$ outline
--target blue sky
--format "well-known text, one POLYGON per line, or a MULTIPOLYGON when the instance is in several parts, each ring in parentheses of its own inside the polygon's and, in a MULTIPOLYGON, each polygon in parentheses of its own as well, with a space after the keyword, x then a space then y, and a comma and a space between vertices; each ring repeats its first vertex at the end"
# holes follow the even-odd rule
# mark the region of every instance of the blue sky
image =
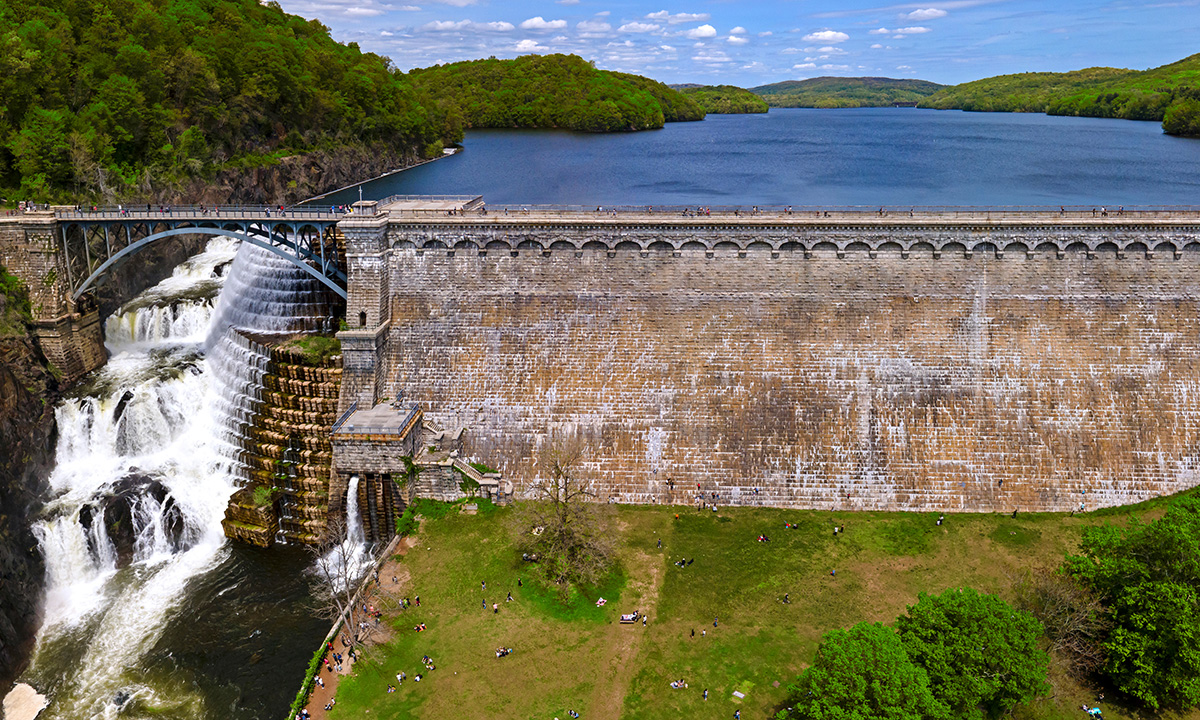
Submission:
POLYGON ((999 74, 1033 71, 1064 71, 1098 65, 1147 69, 1200 52, 1200 0, 1035 2, 1028 0, 958 0, 888 4, 866 1, 800 0, 645 2, 638 0, 280 0, 285 10, 324 22, 338 40, 357 42, 364 49, 388 56, 401 69, 493 56, 507 58, 529 53, 574 52, 602 68, 646 75, 667 82, 729 83, 745 86, 825 75, 911 77, 946 83, 957 83, 999 74))

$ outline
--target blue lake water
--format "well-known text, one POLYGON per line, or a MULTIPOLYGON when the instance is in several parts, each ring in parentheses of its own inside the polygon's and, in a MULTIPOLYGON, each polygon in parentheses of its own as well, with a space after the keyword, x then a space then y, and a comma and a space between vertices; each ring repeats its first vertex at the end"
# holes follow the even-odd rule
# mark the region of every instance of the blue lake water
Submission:
MULTIPOLYGON (((878 108, 839 110, 775 109, 764 115, 711 115, 702 122, 670 123, 663 130, 620 134, 589 134, 564 131, 480 130, 467 132, 462 153, 364 185, 364 197, 371 199, 396 194, 482 194, 489 204, 670 205, 1106 205, 1115 206, 1200 204, 1200 140, 1164 136, 1158 123, 1038 115, 878 108)), ((341 192, 321 202, 345 203, 357 199, 357 190, 341 192)))

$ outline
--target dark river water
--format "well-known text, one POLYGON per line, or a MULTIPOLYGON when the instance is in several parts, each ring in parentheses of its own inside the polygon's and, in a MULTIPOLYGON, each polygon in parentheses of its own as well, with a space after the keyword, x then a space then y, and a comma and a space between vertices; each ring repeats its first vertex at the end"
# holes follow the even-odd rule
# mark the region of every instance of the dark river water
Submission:
MULTIPOLYGON (((467 132, 463 153, 366 184, 363 197, 376 199, 395 194, 482 194, 489 204, 776 205, 814 206, 933 205, 1175 205, 1200 203, 1200 140, 1164 136, 1158 123, 1038 115, 881 108, 838 110, 774 109, 764 115, 711 115, 703 122, 671 123, 659 131, 603 135, 558 131, 480 130, 467 132)), ((341 204, 357 200, 357 190, 344 191, 321 201, 341 204)))

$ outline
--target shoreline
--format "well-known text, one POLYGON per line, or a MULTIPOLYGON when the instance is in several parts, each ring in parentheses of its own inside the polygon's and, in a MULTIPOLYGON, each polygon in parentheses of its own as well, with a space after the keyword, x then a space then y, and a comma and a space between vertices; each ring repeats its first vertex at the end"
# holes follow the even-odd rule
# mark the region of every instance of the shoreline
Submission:
POLYGON ((444 153, 437 157, 425 159, 404 167, 392 170, 371 178, 363 180, 308 198, 297 203, 293 206, 299 207, 322 199, 334 194, 401 173, 408 170, 452 156, 459 154, 463 149, 460 145, 451 153, 444 153))

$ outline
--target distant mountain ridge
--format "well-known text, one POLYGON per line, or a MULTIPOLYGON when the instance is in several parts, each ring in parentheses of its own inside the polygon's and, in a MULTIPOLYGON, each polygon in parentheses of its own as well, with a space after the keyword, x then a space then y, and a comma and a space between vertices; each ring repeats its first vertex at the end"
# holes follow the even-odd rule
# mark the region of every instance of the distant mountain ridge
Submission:
POLYGON ((743 88, 730 85, 707 86, 695 84, 682 84, 669 86, 700 104, 708 114, 742 114, 765 113, 769 110, 768 104, 759 96, 743 88))
POLYGON ((754 87, 749 90, 762 97, 770 107, 843 108, 866 107, 887 107, 898 103, 907 104, 918 103, 946 86, 924 80, 877 77, 819 77, 805 80, 791 80, 754 87))

